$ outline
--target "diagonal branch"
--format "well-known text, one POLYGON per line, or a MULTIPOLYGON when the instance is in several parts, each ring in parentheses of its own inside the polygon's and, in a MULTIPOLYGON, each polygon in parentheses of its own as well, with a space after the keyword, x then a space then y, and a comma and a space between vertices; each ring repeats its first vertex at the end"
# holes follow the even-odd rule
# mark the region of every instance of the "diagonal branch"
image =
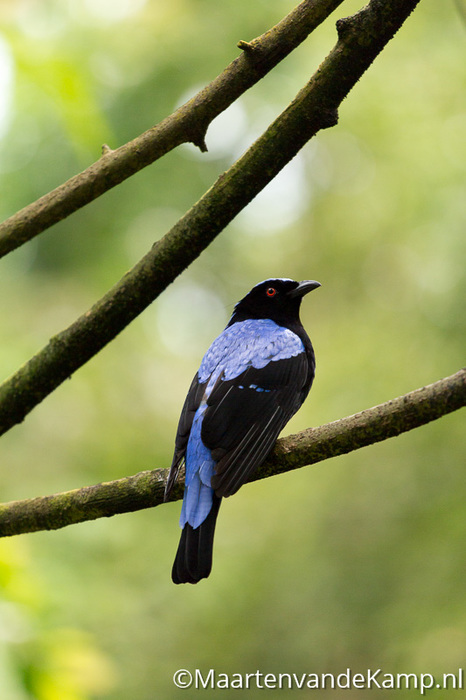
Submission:
POLYGON ((0 258, 103 194, 183 143, 190 142, 206 152, 205 135, 210 123, 242 94, 256 83, 307 38, 307 37, 344 0, 304 0, 275 26, 251 42, 239 42, 238 46, 244 50, 220 75, 194 97, 161 122, 130 142, 114 150, 104 147, 102 158, 83 171, 55 189, 16 213, 0 225, 0 258))
MULTIPOLYGON (((300 433, 278 440, 271 456, 254 476, 255 480, 286 472, 352 451, 413 429, 437 419, 466 405, 466 370, 462 369, 455 374, 395 399, 362 412, 316 428, 310 428, 300 433)), ((8 536, 36 531, 58 529, 72 524, 156 506, 163 502, 165 482, 168 472, 165 468, 149 471, 144 471, 129 477, 53 495, 12 502, 0 505, 0 536, 8 536)), ((182 497, 182 488, 179 483, 172 493, 172 501, 182 497)))
POLYGON ((339 38, 336 45, 315 74, 287 108, 245 153, 178 222, 106 295, 67 329, 51 339, 43 349, 0 386, 0 435, 22 420, 34 407, 114 338, 164 290, 215 238, 236 215, 255 197, 319 130, 336 124, 338 106, 416 6, 420 0, 373 0, 358 13, 337 23, 339 38))

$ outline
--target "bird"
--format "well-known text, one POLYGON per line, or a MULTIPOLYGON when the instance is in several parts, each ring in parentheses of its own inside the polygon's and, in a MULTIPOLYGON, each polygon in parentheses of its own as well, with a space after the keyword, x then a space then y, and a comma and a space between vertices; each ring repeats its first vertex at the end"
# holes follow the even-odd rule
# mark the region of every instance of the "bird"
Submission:
POLYGON ((185 465, 185 485, 180 520, 181 536, 172 570, 172 580, 175 584, 188 583, 194 584, 209 576, 212 566, 214 531, 222 498, 232 495, 249 479, 270 453, 279 434, 307 397, 315 376, 315 356, 312 344, 300 320, 299 314, 302 297, 322 284, 313 280, 297 281, 287 278, 269 278, 257 284, 236 305, 227 326, 209 347, 191 384, 182 409, 176 434, 174 454, 165 489, 164 501, 168 501, 181 468, 185 465))

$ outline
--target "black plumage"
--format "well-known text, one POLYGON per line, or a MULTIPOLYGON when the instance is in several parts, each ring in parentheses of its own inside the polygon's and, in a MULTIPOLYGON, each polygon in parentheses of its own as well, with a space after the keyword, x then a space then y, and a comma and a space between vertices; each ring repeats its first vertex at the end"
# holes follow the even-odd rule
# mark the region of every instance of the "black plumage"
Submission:
POLYGON ((312 344, 300 321, 299 310, 302 296, 321 285, 313 281, 298 282, 288 279, 268 279, 257 285, 238 303, 226 328, 209 348, 191 385, 182 410, 175 442, 175 451, 165 493, 167 500, 183 461, 186 467, 185 490, 181 519, 183 530, 171 576, 175 583, 195 583, 210 574, 215 525, 222 497, 232 495, 247 481, 268 455, 283 427, 302 404, 310 390, 315 372, 315 359, 312 344))

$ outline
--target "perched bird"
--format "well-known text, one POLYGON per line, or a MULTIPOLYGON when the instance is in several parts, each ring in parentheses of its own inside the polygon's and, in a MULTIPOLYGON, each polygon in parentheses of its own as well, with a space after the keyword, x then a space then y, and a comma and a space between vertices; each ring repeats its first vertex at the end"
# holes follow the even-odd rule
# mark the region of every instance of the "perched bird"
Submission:
POLYGON ((174 455, 165 491, 167 501, 183 462, 185 466, 185 488, 180 521, 182 533, 172 572, 173 583, 196 583, 211 572, 214 530, 222 497, 233 495, 266 459, 283 427, 300 407, 309 392, 315 374, 315 357, 311 342, 300 321, 299 312, 302 296, 320 286, 320 282, 273 278, 259 283, 236 305, 229 323, 208 349, 192 382, 181 413, 176 438, 174 455))

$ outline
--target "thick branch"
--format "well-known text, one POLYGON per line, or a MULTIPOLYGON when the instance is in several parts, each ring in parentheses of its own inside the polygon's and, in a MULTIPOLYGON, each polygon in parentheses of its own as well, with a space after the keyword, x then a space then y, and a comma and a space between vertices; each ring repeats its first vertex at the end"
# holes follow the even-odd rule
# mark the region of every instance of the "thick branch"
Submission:
POLYGON ((108 343, 139 314, 208 246, 230 221, 259 193, 316 132, 336 123, 338 106, 420 0, 372 0, 369 5, 354 16, 338 23, 339 39, 335 47, 312 78, 289 106, 248 150, 177 223, 130 272, 87 312, 67 329, 56 336, 36 355, 0 386, 0 435, 24 419, 28 412, 108 343))
MULTIPOLYGON (((455 374, 398 398, 349 417, 278 440, 272 455, 255 475, 253 479, 261 479, 322 461, 392 437, 437 419, 466 405, 466 370, 462 369, 455 374)), ((162 501, 168 469, 157 469, 150 471, 144 471, 126 478, 49 496, 12 502, 0 505, 0 536, 8 536, 42 530, 58 529, 72 524, 160 505, 162 501)), ((182 497, 182 487, 178 483, 172 495, 172 501, 182 497)))
POLYGON ((0 225, 0 257, 5 255, 139 171, 184 142, 192 142, 203 151, 207 150, 205 143, 205 134, 210 123, 242 94, 257 82, 298 46, 344 0, 304 0, 274 27, 250 43, 240 42, 243 53, 238 57, 213 81, 189 101, 160 123, 128 143, 114 150, 104 145, 102 158, 82 172, 12 216, 0 225))

